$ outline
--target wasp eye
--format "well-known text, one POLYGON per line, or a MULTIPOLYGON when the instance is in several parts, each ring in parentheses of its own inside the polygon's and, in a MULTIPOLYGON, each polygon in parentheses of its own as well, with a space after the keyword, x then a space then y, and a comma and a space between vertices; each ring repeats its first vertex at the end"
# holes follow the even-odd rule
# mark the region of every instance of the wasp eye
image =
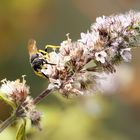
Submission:
POLYGON ((31 63, 37 58, 40 56, 38 54, 34 54, 30 56, 32 57, 30 59, 31 63))

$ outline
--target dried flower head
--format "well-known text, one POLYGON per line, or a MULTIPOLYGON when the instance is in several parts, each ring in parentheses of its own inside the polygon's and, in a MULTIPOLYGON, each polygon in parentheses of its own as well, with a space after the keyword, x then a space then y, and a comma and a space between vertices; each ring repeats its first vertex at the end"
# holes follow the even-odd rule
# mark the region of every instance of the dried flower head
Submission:
POLYGON ((14 81, 10 81, 5 79, 1 81, 3 83, 0 88, 0 91, 6 94, 11 101, 12 101, 17 105, 18 105, 22 102, 25 101, 29 93, 29 86, 26 85, 26 80, 24 79, 25 75, 22 76, 22 81, 19 79, 18 79, 14 81))

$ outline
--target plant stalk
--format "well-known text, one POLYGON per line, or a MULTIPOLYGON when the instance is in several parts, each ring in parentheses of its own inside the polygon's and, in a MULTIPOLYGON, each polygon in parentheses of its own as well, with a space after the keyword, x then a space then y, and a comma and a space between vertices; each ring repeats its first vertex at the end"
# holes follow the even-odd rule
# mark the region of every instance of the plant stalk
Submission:
POLYGON ((11 115, 10 117, 0 124, 0 133, 7 127, 13 123, 16 119, 16 116, 15 115, 11 115))
POLYGON ((54 88, 50 89, 47 89, 45 90, 34 99, 33 103, 36 104, 37 104, 47 96, 53 91, 56 89, 54 88))

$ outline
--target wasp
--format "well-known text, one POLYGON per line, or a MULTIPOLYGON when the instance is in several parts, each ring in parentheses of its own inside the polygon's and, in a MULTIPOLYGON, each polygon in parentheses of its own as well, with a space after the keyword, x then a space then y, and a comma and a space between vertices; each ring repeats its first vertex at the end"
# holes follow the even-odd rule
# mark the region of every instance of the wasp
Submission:
POLYGON ((58 48, 60 48, 60 46, 46 45, 45 50, 38 50, 37 46, 36 45, 36 41, 34 39, 30 39, 28 42, 28 49, 29 55, 29 59, 31 66, 33 69, 36 75, 40 76, 44 78, 47 78, 48 80, 48 76, 44 73, 43 73, 42 69, 47 69, 47 65, 55 65, 57 64, 53 64, 48 62, 49 58, 49 55, 48 48, 50 48, 54 50, 58 48))

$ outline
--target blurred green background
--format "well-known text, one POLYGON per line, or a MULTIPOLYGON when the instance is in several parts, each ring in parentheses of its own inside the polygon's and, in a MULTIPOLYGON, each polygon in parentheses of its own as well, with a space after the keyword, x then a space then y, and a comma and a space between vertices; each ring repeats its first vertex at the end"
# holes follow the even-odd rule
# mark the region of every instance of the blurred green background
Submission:
MULTIPOLYGON (((34 38, 37 42, 38 47, 43 49, 46 44, 55 44, 59 45, 66 38, 65 34, 70 33, 70 37, 74 40, 80 39, 80 33, 85 32, 90 29, 90 25, 95 21, 96 17, 104 15, 110 15, 114 13, 126 12, 131 9, 140 10, 140 0, 62 0, 17 0, 1 0, 0 3, 0 79, 6 78, 10 80, 14 80, 21 77, 23 74, 27 75, 26 79, 31 88, 31 95, 34 97, 47 87, 47 81, 36 76, 31 69, 28 58, 27 43, 30 38, 34 38)), ((139 52, 140 52, 140 48, 133 51, 133 59, 131 64, 124 65, 119 71, 123 71, 123 82, 121 78, 118 81, 120 86, 118 91, 114 94, 110 93, 102 94, 97 94, 87 97, 79 97, 72 99, 65 99, 59 95, 55 94, 49 95, 37 108, 43 112, 42 123, 43 131, 40 132, 35 129, 30 129, 30 122, 27 131, 28 140, 57 140, 100 140, 140 140, 140 65, 139 61, 140 57, 139 52)), ((16 129, 13 125, 0 134, 0 140, 6 139, 9 140, 14 140, 16 129)), ((4 103, 0 103, 0 119, 3 120, 9 115, 9 108, 4 103)), ((121 73, 117 74, 121 77, 121 73)))

